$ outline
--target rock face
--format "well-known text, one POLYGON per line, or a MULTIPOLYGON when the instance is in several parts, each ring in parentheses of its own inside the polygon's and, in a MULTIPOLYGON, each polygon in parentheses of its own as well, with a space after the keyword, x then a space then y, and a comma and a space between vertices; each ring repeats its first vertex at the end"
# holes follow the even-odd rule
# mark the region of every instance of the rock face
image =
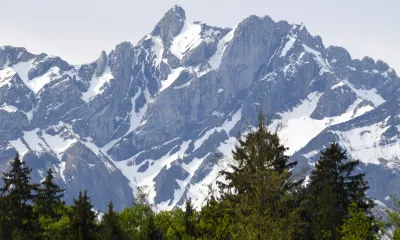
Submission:
POLYGON ((185 11, 179 6, 175 6, 167 12, 164 16, 157 24, 152 32, 152 35, 161 37, 162 42, 164 46, 169 46, 174 38, 175 37, 180 33, 182 28, 184 25, 186 18, 185 11))
POLYGON ((91 64, 73 66, 57 57, 31 54, 25 48, 0 47, 0 170, 6 170, 16 150, 33 169, 33 180, 39 182, 48 168, 53 168, 56 181, 66 189, 66 200, 69 204, 80 190, 88 190, 96 209, 104 210, 111 199, 119 210, 131 204, 133 199, 133 188, 137 185, 149 187, 151 199, 163 210, 184 204, 185 199, 192 198, 197 206, 201 204, 218 177, 218 171, 228 163, 236 143, 236 138, 254 126, 260 109, 271 119, 271 128, 281 125, 280 135, 293 159, 299 162, 296 171, 306 170, 304 174, 309 173, 318 158, 318 151, 332 141, 338 141, 352 157, 360 160, 371 186, 368 194, 386 204, 388 194, 399 194, 399 138, 400 114, 399 97, 400 79, 386 63, 367 58, 361 60, 353 59, 343 47, 324 47, 320 37, 311 35, 303 25, 290 24, 284 21, 276 22, 269 17, 249 16, 234 29, 214 27, 198 22, 187 22, 184 10, 176 5, 158 22, 153 31, 135 45, 128 42, 120 43, 111 53, 102 52, 99 58, 91 64))
POLYGON ((102 206, 106 205, 111 201, 120 203, 118 207, 121 209, 129 206, 133 201, 132 192, 126 179, 108 158, 100 153, 97 155, 82 143, 78 142, 67 149, 62 156, 62 163, 65 163, 65 169, 63 173, 65 179, 65 183, 68 187, 69 191, 65 201, 68 203, 72 203, 72 199, 77 195, 82 188, 82 186, 85 186, 94 206, 102 206))

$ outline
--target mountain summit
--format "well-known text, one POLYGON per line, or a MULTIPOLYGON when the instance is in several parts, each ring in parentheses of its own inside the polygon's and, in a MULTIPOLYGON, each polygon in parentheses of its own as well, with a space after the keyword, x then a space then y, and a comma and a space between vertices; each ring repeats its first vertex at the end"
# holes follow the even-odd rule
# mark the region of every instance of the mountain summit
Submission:
POLYGON ((175 5, 136 46, 128 42, 121 43, 110 53, 103 52, 92 64, 72 65, 57 57, 45 54, 35 55, 25 49, 7 46, 0 49, 0 169, 4 171, 17 151, 33 170, 33 182, 43 180, 48 167, 56 173, 55 181, 66 188, 66 202, 70 203, 80 190, 86 189, 97 209, 104 210, 111 199, 119 210, 133 203, 135 185, 148 186, 151 199, 162 209, 169 209, 183 204, 190 197, 196 205, 201 205, 208 192, 208 186, 214 185, 219 170, 229 159, 239 133, 246 133, 250 126, 256 124, 257 114, 261 108, 266 115, 272 118, 271 127, 281 124, 280 136, 289 148, 288 153, 293 155, 291 159, 299 162, 297 172, 307 175, 313 167, 321 149, 332 141, 338 141, 352 157, 360 160, 370 186, 369 195, 386 204, 388 194, 398 194, 399 173, 400 80, 395 71, 382 61, 365 58, 361 60, 353 59, 343 47, 324 47, 320 37, 311 35, 303 25, 290 24, 285 21, 276 22, 269 17, 249 16, 233 29, 216 27, 201 23, 187 22, 184 10, 175 5))

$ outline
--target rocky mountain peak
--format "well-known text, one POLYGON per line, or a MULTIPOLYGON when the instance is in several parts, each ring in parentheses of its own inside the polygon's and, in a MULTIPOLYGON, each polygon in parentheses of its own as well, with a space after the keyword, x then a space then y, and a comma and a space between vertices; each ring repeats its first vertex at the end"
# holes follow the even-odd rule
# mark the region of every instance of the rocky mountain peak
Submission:
POLYGON ((351 64, 352 60, 351 56, 348 51, 344 48, 336 46, 331 46, 327 48, 327 55, 329 62, 332 62, 334 59, 334 63, 338 62, 343 64, 343 65, 347 66, 351 64))
POLYGON ((34 57, 34 55, 28 52, 25 48, 21 47, 3 46, 5 47, 0 47, 0 67, 4 66, 5 65, 11 65, 21 61, 25 62, 34 57))
POLYGON ((188 23, 183 8, 175 6, 165 14, 151 33, 147 35, 135 46, 128 42, 119 43, 108 55, 103 51, 98 59, 89 64, 71 65, 56 56, 34 55, 22 48, 0 47, 0 170, 5 170, 16 151, 32 166, 35 180, 39 181, 48 168, 53 168, 57 180, 66 190, 66 200, 69 204, 79 191, 86 189, 95 200, 95 207, 103 211, 111 199, 119 209, 131 204, 135 185, 149 186, 151 200, 164 210, 182 205, 190 197, 197 206, 202 204, 209 185, 215 183, 219 168, 228 161, 235 146, 238 133, 244 133, 254 126, 260 109, 271 119, 271 127, 282 126, 280 136, 293 160, 299 161, 299 169, 311 170, 321 148, 330 141, 338 141, 351 155, 364 163, 363 170, 372 173, 369 181, 375 184, 371 187, 370 194, 385 203, 386 194, 392 193, 400 179, 392 170, 400 172, 396 158, 400 153, 400 140, 396 131, 400 125, 398 102, 400 81, 393 69, 382 61, 352 59, 347 50, 340 47, 325 47, 321 38, 308 32, 304 25, 289 24, 285 21, 276 22, 269 17, 249 16, 233 29, 210 26, 200 22, 188 23), (387 183, 384 188, 377 186, 380 181, 387 183))
POLYGON ((102 75, 103 74, 107 64, 108 58, 106 52, 103 50, 101 54, 96 63, 97 64, 96 71, 96 76, 98 76, 98 77, 102 75))
POLYGON ((186 15, 184 10, 180 6, 176 5, 170 9, 164 16, 156 25, 151 34, 154 36, 160 36, 162 40, 164 46, 168 46, 171 44, 171 40, 180 33, 180 32, 186 21, 186 15))

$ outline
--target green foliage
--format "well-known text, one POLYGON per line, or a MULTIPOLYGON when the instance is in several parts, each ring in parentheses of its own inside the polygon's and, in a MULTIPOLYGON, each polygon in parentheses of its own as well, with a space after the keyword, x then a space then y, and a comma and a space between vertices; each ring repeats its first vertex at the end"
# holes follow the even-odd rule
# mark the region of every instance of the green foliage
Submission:
POLYGON ((119 218, 118 214, 114 211, 112 202, 110 202, 108 206, 108 211, 102 218, 99 231, 97 239, 106 240, 122 240, 124 239, 124 235, 120 225, 119 218))
POLYGON ((184 213, 181 209, 173 209, 175 210, 167 211, 162 211, 155 215, 155 222, 159 230, 162 234, 165 240, 166 239, 172 240, 183 239, 191 239, 186 236, 185 232, 185 228, 184 213))
POLYGON ((1 196, 0 199, 0 239, 8 239, 11 237, 9 215, 8 208, 9 210, 9 202, 5 197, 1 196))
POLYGON ((146 240, 147 239, 162 240, 163 238, 162 234, 155 222, 155 215, 157 215, 153 212, 151 212, 145 219, 143 226, 141 230, 140 239, 146 240))
POLYGON ((71 239, 71 231, 73 230, 70 225, 71 224, 70 217, 73 211, 72 206, 67 207, 64 205, 57 207, 57 210, 55 210, 55 214, 60 217, 55 218, 45 215, 40 216, 40 225, 43 231, 42 239, 57 240, 67 239, 71 239))
POLYGON ((314 239, 319 239, 324 238, 337 239, 341 238, 340 228, 349 214, 348 210, 352 202, 355 203, 366 215, 370 216, 370 210, 374 205, 371 200, 366 197, 365 193, 368 188, 367 182, 364 179, 364 173, 354 173, 360 161, 351 161, 347 160, 346 152, 342 150, 337 143, 333 143, 331 146, 321 153, 321 156, 310 176, 310 182, 308 187, 309 197, 309 206, 311 229, 314 239))
POLYGON ((370 240, 377 239, 377 233, 376 235, 374 220, 369 216, 361 209, 357 205, 356 203, 352 203, 349 208, 348 213, 349 211, 349 217, 345 220, 340 232, 342 236, 342 240, 370 240))
POLYGON ((62 216, 58 213, 62 210, 63 205, 62 198, 64 197, 62 189, 58 185, 53 182, 53 173, 51 169, 48 169, 46 178, 42 183, 42 188, 39 188, 37 192, 37 196, 34 201, 35 201, 35 211, 41 215, 46 216, 53 219, 57 220, 62 216))
POLYGON ((195 218, 195 211, 193 208, 191 201, 191 199, 189 199, 186 203, 185 214, 184 212, 185 229, 186 235, 193 237, 196 237, 197 233, 196 235, 195 222, 194 224, 195 218))
POLYGON ((149 235, 155 237, 159 235, 160 230, 158 228, 155 224, 155 214, 152 209, 150 205, 142 204, 136 204, 128 208, 125 208, 119 215, 120 224, 126 236, 130 239, 148 239, 149 235))
POLYGON ((33 212, 33 208, 30 202, 34 200, 37 189, 37 184, 30 184, 30 177, 31 169, 25 166, 25 162, 21 161, 17 153, 11 164, 10 172, 3 174, 4 187, 0 188, 1 198, 1 214, 0 221, 2 221, 1 234, 5 239, 37 239, 40 231, 38 221, 38 216, 33 212))
MULTIPOLYGON (((259 126, 257 131, 249 133, 244 140, 239 139, 239 144, 233 152, 234 163, 229 165, 233 171, 222 171, 221 173, 226 179, 228 183, 218 182, 222 190, 227 190, 235 194, 241 194, 253 190, 256 186, 260 186, 268 182, 267 176, 272 172, 276 172, 279 174, 285 174, 289 178, 288 170, 294 167, 297 163, 295 162, 288 163, 289 156, 285 155, 287 148, 282 145, 277 134, 269 131, 264 125, 264 119, 261 112, 259 118, 259 126)), ((285 181, 285 189, 288 189, 292 185, 289 181, 285 181)))
POLYGON ((239 140, 239 144, 233 153, 234 163, 230 165, 232 171, 221 171, 227 182, 218 182, 221 189, 221 201, 227 208, 226 212, 230 215, 230 219, 234 219, 230 227, 229 231, 233 239, 293 239, 296 235, 298 225, 300 225, 300 216, 298 211, 294 208, 293 203, 297 201, 295 192, 298 184, 290 180, 291 174, 289 170, 295 166, 296 162, 288 163, 289 156, 285 155, 286 148, 280 143, 278 135, 269 131, 264 125, 262 114, 260 112, 259 121, 259 126, 257 131, 249 133, 244 140, 239 140))
POLYGON ((132 206, 124 209, 121 213, 118 214, 121 228, 124 233, 125 239, 139 239, 137 240, 153 239, 157 240, 159 239, 163 239, 162 234, 163 236, 161 227, 157 223, 157 218, 156 214, 153 210, 151 205, 148 200, 148 196, 145 191, 147 189, 143 187, 139 187, 136 192, 137 192, 135 200, 132 206))
POLYGON ((200 213, 200 220, 196 227, 198 232, 200 232, 204 239, 231 239, 231 230, 233 222, 233 216, 231 207, 228 201, 223 202, 219 202, 212 196, 207 202, 207 203, 202 209, 200 213))
POLYGON ((386 212, 388 216, 389 222, 388 221, 389 225, 393 228, 393 240, 400 240, 400 199, 393 199, 394 205, 395 205, 395 209, 393 211, 389 210, 386 210, 386 212))
POLYGON ((96 214, 92 211, 93 207, 88 196, 86 190, 83 195, 81 191, 79 194, 78 199, 74 199, 74 204, 72 207, 72 211, 70 216, 71 236, 73 239, 80 240, 86 240, 95 239, 95 234, 97 226, 96 225, 96 214))

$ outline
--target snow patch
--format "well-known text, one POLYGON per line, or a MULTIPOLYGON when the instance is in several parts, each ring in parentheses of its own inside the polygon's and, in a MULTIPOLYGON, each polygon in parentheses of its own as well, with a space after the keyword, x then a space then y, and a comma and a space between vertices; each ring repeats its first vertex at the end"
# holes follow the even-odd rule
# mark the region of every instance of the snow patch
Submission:
POLYGON ((319 150, 315 150, 313 151, 312 151, 306 154, 304 154, 302 155, 306 158, 310 158, 318 154, 319 153, 321 152, 319 150))
POLYGON ((180 68, 172 69, 170 74, 168 75, 167 79, 161 82, 161 87, 159 91, 160 92, 161 92, 167 88, 171 85, 172 85, 174 81, 178 78, 180 74, 185 68, 183 67, 178 67, 180 68))
POLYGON ((363 101, 359 99, 354 102, 342 115, 326 118, 319 120, 311 118, 310 116, 317 106, 318 101, 322 94, 318 92, 312 92, 298 106, 287 112, 279 113, 281 117, 280 119, 276 119, 271 123, 270 128, 275 129, 280 126, 278 133, 284 145, 289 147, 288 154, 291 155, 303 147, 312 139, 327 127, 347 121, 360 115, 372 109, 369 105, 361 108, 356 108, 363 101))
POLYGON ((161 63, 162 59, 162 55, 164 50, 161 38, 156 36, 153 36, 152 38, 153 44, 154 42, 153 50, 156 56, 155 60, 154 58, 155 63, 157 66, 161 63))
POLYGON ((313 49, 304 44, 302 44, 303 47, 305 51, 314 55, 315 56, 314 59, 318 62, 322 69, 321 68, 321 72, 330 72, 331 74, 331 67, 328 62, 325 61, 322 56, 320 52, 313 49))
POLYGON ((9 87, 11 87, 11 85, 10 81, 15 74, 15 71, 14 73, 13 69, 7 67, 7 68, 0 70, 0 88, 6 85, 9 87))
POLYGON ((32 66, 33 60, 26 62, 21 62, 12 66, 13 69, 19 76, 28 88, 29 88, 36 94, 47 84, 51 82, 54 79, 61 76, 60 70, 59 68, 55 66, 51 68, 44 74, 30 80, 28 78, 28 73, 32 66))
POLYGON ((217 111, 213 111, 212 116, 222 117, 221 118, 225 115, 222 113, 217 111))
POLYGON ((57 158, 61 161, 64 151, 68 149, 71 145, 77 142, 77 139, 75 138, 69 138, 65 139, 59 135, 56 135, 54 136, 44 133, 43 132, 42 136, 45 141, 51 149, 57 156, 57 158))
POLYGON ((31 61, 24 62, 20 62, 12 66, 12 68, 19 76, 25 84, 29 81, 28 77, 28 73, 30 69, 32 66, 33 60, 29 60, 31 61))
POLYGON ((127 177, 130 182, 133 189, 137 188, 134 186, 146 186, 150 188, 149 200, 150 198, 151 202, 155 197, 154 182, 153 180, 165 165, 168 169, 172 162, 180 158, 184 157, 184 154, 188 148, 191 140, 183 142, 180 146, 180 150, 173 154, 172 155, 169 153, 159 159, 149 159, 145 160, 142 164, 138 165, 127 165, 130 163, 134 162, 136 155, 131 158, 123 161, 113 161, 117 168, 119 168, 123 174, 127 177), (138 172, 139 167, 147 161, 151 162, 150 163, 149 168, 144 172, 138 172))
MULTIPOLYGON (((28 151, 32 151, 36 153, 47 152, 53 152, 48 143, 44 140, 43 135, 42 136, 38 136, 39 128, 29 131, 23 131, 23 137, 17 139, 9 142, 20 154, 22 158, 28 151)), ((55 144, 57 143, 52 143, 55 144)))
POLYGON ((193 80, 193 78, 191 79, 185 83, 179 86, 173 88, 176 89, 182 89, 190 86, 190 85, 193 80))
POLYGON ((60 69, 57 67, 53 67, 49 69, 48 72, 27 82, 24 83, 36 94, 47 84, 51 82, 54 79, 58 77, 60 77, 60 69))
POLYGON ((9 141, 10 145, 14 148, 15 148, 17 152, 18 152, 21 158, 26 154, 29 150, 26 145, 22 142, 20 138, 16 139, 18 140, 9 141))
POLYGON ((237 138, 235 137, 229 137, 229 139, 222 143, 220 145, 217 149, 218 151, 222 153, 226 156, 231 156, 232 154, 232 152, 235 148, 237 144, 237 138))
POLYGON ((191 198, 194 206, 194 208, 199 209, 203 206, 204 206, 206 200, 209 196, 209 189, 216 189, 212 187, 215 186, 217 181, 219 181, 223 180, 223 179, 219 172, 222 169, 229 169, 230 159, 232 159, 228 157, 224 157, 218 161, 218 163, 213 166, 209 174, 203 179, 201 181, 191 185, 187 192, 187 199, 191 198))
POLYGON ((31 121, 33 117, 33 109, 29 110, 31 111, 26 112, 22 111, 26 116, 27 117, 29 121, 31 121))
POLYGON ((180 59, 182 59, 183 55, 185 54, 192 49, 193 49, 198 46, 201 42, 202 41, 200 33, 201 33, 201 25, 199 24, 193 24, 186 22, 185 23, 180 33, 176 36, 171 45, 170 49, 172 54, 173 54, 180 59))
POLYGON ((342 148, 343 147, 346 149, 353 159, 358 159, 362 162, 366 164, 380 164, 379 159, 383 159, 390 160, 398 157, 398 152, 400 151, 400 147, 399 142, 389 144, 382 146, 380 143, 381 139, 384 138, 383 134, 389 127, 387 123, 390 117, 387 117, 384 121, 368 126, 357 128, 352 129, 348 131, 331 131, 339 137, 342 148))
POLYGON ((225 131, 228 135, 229 137, 229 133, 234 127, 241 119, 242 115, 241 114, 241 110, 243 109, 239 109, 235 114, 234 113, 231 120, 227 120, 223 123, 221 127, 217 127, 209 130, 201 137, 195 141, 194 145, 194 149, 193 152, 197 150, 214 132, 218 132, 225 131))
POLYGON ((336 88, 341 87, 345 85, 343 81, 341 81, 330 88, 332 89, 332 90, 336 88))
POLYGON ((355 92, 358 96, 359 98, 372 102, 375 107, 376 107, 384 103, 385 101, 379 94, 377 90, 375 88, 369 89, 371 90, 362 89, 358 89, 353 86, 348 80, 343 80, 343 81, 347 86, 351 88, 353 92, 355 92))
POLYGON ((286 43, 280 55, 280 57, 284 57, 286 56, 288 51, 292 48, 296 40, 296 37, 290 37, 288 41, 286 43))
POLYGON ((60 175, 64 182, 66 182, 64 173, 66 164, 66 162, 61 162, 59 165, 59 170, 60 168, 59 172, 60 170, 60 175))
POLYGON ((233 29, 228 33, 218 42, 217 49, 214 55, 208 61, 212 68, 213 69, 218 69, 221 63, 223 55, 228 44, 233 38, 234 36, 235 29, 233 29))
POLYGON ((103 93, 105 84, 110 82, 113 78, 110 67, 107 65, 102 75, 98 77, 94 73, 91 80, 89 89, 86 92, 82 93, 82 99, 86 102, 88 102, 94 98, 95 96, 103 93))
POLYGON ((136 107, 136 101, 142 92, 142 91, 138 91, 138 93, 136 93, 134 97, 131 98, 132 108, 130 115, 130 127, 127 133, 129 133, 133 131, 140 125, 141 121, 143 118, 145 113, 146 113, 148 106, 148 104, 147 104, 150 100, 150 94, 147 88, 146 88, 144 92, 143 91, 146 100, 146 102, 142 108, 137 112, 135 111, 136 107))
POLYGON ((39 128, 29 131, 24 131, 24 136, 23 138, 28 145, 30 149, 34 152, 38 153, 46 151, 51 151, 46 143, 47 142, 44 142, 42 138, 38 136, 38 132, 40 129, 39 128))
POLYGON ((15 106, 9 105, 8 106, 5 102, 1 107, 0 105, 0 110, 4 110, 4 111, 12 113, 18 111, 18 110, 15 106))

